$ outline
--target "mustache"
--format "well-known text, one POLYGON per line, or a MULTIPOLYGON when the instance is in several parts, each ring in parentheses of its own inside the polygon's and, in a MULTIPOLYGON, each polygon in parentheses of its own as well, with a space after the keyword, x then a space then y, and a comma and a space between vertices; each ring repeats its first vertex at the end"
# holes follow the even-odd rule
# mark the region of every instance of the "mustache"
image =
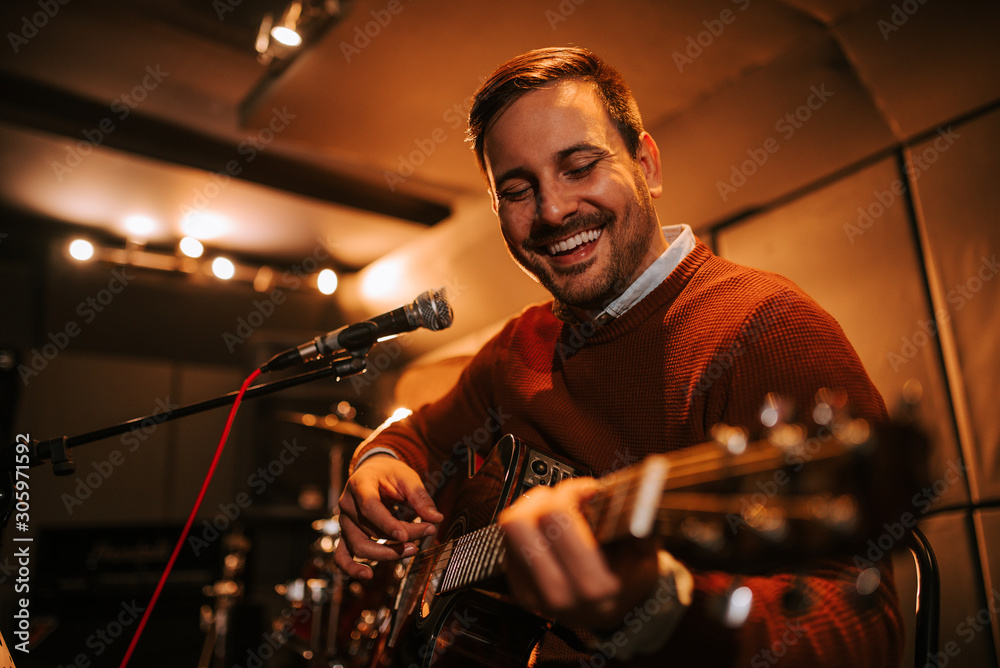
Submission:
POLYGON ((522 242, 522 249, 529 251, 547 251, 547 247, 554 242, 573 236, 577 233, 597 227, 603 227, 614 221, 615 215, 611 212, 591 212, 593 213, 580 214, 569 219, 562 225, 556 228, 546 227, 533 233, 522 242))

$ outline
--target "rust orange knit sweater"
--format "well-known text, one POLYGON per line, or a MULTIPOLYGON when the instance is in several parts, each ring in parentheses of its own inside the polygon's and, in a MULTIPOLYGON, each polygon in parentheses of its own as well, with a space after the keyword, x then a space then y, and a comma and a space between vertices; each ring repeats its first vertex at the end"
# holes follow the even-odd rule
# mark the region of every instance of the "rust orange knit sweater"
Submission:
MULTIPOLYGON (((807 411, 819 387, 846 389, 856 415, 875 420, 886 418, 884 403, 836 321, 786 278, 726 262, 699 243, 662 284, 617 320, 600 327, 566 324, 554 317, 551 304, 531 307, 514 319, 476 355, 451 393, 386 431, 355 454, 355 462, 373 447, 389 447, 437 488, 442 480, 464 477, 466 446, 485 452, 503 434, 512 433, 581 464, 599 476, 659 452, 674 451, 710 440, 710 428, 718 422, 755 428, 766 393, 777 392, 807 411)), ((867 597, 858 595, 851 563, 830 560, 808 564, 805 576, 787 573, 739 579, 755 593, 750 616, 739 629, 726 629, 711 611, 717 596, 734 585, 734 575, 718 572, 695 572, 695 602, 665 647, 656 655, 632 662, 636 665, 845 666, 896 666, 901 655, 902 631, 890 569, 883 569, 883 584, 867 597), (812 604, 802 609, 788 608, 792 589, 804 590, 812 604)), ((579 654, 550 633, 543 642, 539 657, 566 666, 614 664, 598 653, 579 654)))

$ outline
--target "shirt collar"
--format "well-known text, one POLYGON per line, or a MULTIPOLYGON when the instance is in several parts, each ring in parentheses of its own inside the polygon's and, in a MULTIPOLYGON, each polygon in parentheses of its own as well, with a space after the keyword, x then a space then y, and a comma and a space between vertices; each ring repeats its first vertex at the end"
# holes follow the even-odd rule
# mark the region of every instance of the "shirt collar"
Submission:
MULTIPOLYGON (((696 239, 689 225, 673 225, 660 228, 669 246, 621 295, 605 307, 592 321, 597 326, 603 325, 621 316, 651 292, 670 275, 696 245, 696 239)), ((556 300, 553 305, 553 313, 561 320, 572 323, 578 322, 570 308, 556 300)))

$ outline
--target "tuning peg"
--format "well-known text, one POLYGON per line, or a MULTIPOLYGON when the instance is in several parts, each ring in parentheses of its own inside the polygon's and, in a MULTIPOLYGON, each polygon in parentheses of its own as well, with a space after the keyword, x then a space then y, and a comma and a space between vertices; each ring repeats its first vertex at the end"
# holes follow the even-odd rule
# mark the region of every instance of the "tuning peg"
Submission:
POLYGON ((689 542, 709 552, 718 553, 727 545, 722 528, 717 522, 705 521, 692 515, 685 518, 679 528, 681 536, 689 542))
POLYGON ((749 436, 747 431, 740 427, 735 427, 719 423, 712 427, 711 434, 714 442, 720 446, 724 451, 732 455, 740 455, 745 451, 748 445, 749 436))
POLYGON ((765 503, 758 503, 745 505, 742 514, 745 525, 753 530, 759 535, 770 541, 781 542, 788 534, 788 522, 784 512, 780 507, 770 506, 765 503))
POLYGON ((765 398, 764 404, 761 409, 759 416, 761 424, 767 429, 773 428, 780 424, 786 423, 790 422, 793 416, 794 407, 792 403, 783 397, 775 393, 768 393, 765 398))
POLYGON ((821 387, 816 393, 813 411, 813 420, 817 425, 832 428, 838 422, 838 418, 843 418, 846 414, 847 402, 847 392, 821 387))

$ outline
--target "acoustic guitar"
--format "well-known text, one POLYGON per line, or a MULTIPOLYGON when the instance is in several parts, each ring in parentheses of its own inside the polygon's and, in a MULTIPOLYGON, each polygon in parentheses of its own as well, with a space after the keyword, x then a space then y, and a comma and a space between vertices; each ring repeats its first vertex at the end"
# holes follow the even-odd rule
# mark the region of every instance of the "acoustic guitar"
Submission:
MULTIPOLYGON (((863 554, 865 542, 907 511, 910 498, 926 478, 926 440, 913 424, 874 425, 827 411, 811 435, 800 425, 780 424, 770 429, 764 439, 750 442, 743 429, 719 426, 713 430, 714 441, 668 454, 657 455, 601 478, 601 489, 581 511, 600 543, 609 544, 626 537, 659 537, 662 546, 691 567, 741 573, 764 572, 817 556, 863 554)), ((362 656, 354 656, 354 665, 428 668, 471 665, 505 668, 525 665, 534 646, 553 623, 521 610, 505 594, 503 574, 507 556, 497 518, 501 511, 534 485, 554 485, 566 478, 590 474, 547 451, 508 434, 493 449, 475 474, 462 483, 444 530, 426 540, 418 553, 402 563, 378 563, 375 569, 395 569, 398 581, 393 609, 362 656)))

